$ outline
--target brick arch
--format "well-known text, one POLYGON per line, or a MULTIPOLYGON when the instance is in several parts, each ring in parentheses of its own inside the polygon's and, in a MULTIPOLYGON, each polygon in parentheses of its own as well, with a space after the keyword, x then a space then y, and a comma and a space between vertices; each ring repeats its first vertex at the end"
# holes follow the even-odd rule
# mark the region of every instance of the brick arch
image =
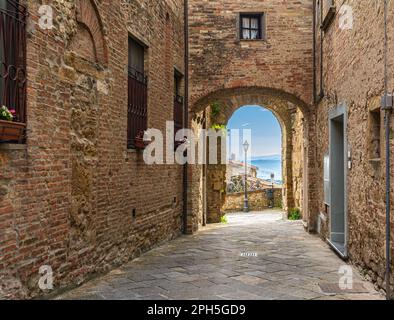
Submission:
POLYGON ((96 57, 96 62, 107 65, 108 61, 108 51, 104 37, 103 26, 96 4, 93 0, 78 0, 76 8, 76 18, 78 23, 84 25, 89 31, 93 40, 95 53, 96 57))
MULTIPOLYGON (((313 145, 309 142, 314 130, 313 111, 309 105, 294 95, 278 89, 259 87, 239 87, 230 89, 221 89, 210 93, 191 104, 190 111, 192 115, 197 114, 204 110, 213 102, 219 103, 222 107, 222 112, 223 116, 220 120, 223 124, 227 123, 236 110, 247 105, 257 105, 268 109, 277 117, 282 129, 283 175, 286 192, 284 199, 285 208, 290 209, 294 207, 293 169, 292 162, 293 146, 292 142, 293 134, 293 118, 300 110, 304 119, 303 128, 304 153, 303 164, 303 197, 304 221, 308 223, 311 230, 314 228, 314 214, 310 211, 314 209, 314 203, 311 203, 313 190, 309 190, 309 181, 313 179, 315 162, 314 158, 313 145)), ((219 217, 215 216, 207 219, 215 222, 219 217)), ((216 166, 211 169, 223 171, 223 168, 216 166)), ((208 190, 208 194, 213 192, 208 190)))
POLYGON ((235 108, 239 108, 240 105, 245 105, 252 104, 263 105, 269 108, 277 103, 282 104, 291 103, 300 109, 303 113, 307 114, 310 110, 310 106, 305 102, 303 100, 292 94, 278 89, 265 87, 235 87, 233 88, 221 89, 212 92, 200 98, 194 102, 192 102, 192 107, 191 109, 192 113, 198 112, 204 109, 208 105, 213 102, 221 102, 227 105, 233 106, 235 108))

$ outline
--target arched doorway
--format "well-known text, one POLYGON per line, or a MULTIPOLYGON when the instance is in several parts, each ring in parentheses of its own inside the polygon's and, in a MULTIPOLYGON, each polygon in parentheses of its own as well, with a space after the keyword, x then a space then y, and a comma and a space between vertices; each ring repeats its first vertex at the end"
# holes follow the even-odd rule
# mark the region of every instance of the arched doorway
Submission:
MULTIPOLYGON (((313 177, 314 153, 312 149, 312 145, 308 143, 313 127, 312 114, 307 104, 293 95, 276 89, 253 87, 237 88, 218 90, 200 99, 191 106, 191 126, 195 131, 203 127, 208 128, 219 125, 226 126, 229 120, 236 110, 246 105, 258 105, 270 110, 277 118, 282 128, 282 135, 283 139, 282 148, 284 193, 283 198, 283 206, 286 211, 296 207, 302 207, 303 219, 306 227, 311 231, 315 229, 315 213, 314 204, 310 193, 314 191, 309 188, 309 178, 313 177)), ((194 166, 190 171, 189 187, 193 195, 189 205, 188 215, 193 222, 193 228, 198 230, 198 225, 219 222, 222 215, 222 208, 225 198, 226 164, 209 165, 203 166, 194 166)))

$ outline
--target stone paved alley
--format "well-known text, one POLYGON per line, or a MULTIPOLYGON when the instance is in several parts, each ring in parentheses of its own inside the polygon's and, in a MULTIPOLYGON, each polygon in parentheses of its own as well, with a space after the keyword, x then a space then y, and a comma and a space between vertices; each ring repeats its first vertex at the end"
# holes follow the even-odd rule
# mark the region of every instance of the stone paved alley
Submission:
POLYGON ((281 211, 268 211, 263 213, 233 214, 228 216, 229 224, 212 225, 193 236, 184 236, 147 253, 135 260, 103 277, 94 280, 58 298, 60 299, 194 299, 261 299, 265 300, 282 299, 384 299, 379 293, 355 271, 353 290, 345 291, 339 290, 339 268, 345 264, 320 239, 305 232, 300 222, 283 221, 281 211))

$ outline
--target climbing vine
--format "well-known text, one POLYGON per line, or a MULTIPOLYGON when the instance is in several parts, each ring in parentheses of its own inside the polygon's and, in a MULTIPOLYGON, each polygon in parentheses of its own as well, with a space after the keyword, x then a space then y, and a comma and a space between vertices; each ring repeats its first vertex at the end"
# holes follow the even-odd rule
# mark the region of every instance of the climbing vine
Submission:
POLYGON ((225 124, 224 123, 223 119, 221 119, 223 116, 222 109, 223 109, 221 104, 217 102, 213 102, 210 106, 211 112, 211 121, 212 125, 211 128, 217 130, 217 131, 221 130, 224 132, 226 132, 227 128, 225 124))

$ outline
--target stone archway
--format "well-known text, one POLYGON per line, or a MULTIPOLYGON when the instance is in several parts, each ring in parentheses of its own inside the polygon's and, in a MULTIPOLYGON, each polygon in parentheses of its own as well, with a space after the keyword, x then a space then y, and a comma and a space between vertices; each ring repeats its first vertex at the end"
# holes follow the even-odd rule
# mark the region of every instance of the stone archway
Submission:
MULTIPOLYGON (((222 106, 220 122, 226 124, 236 110, 247 105, 257 105, 268 109, 276 116, 282 128, 283 148, 283 176, 285 189, 284 200, 284 208, 287 210, 298 206, 302 207, 304 221, 309 230, 314 230, 314 211, 309 188, 309 181, 313 173, 314 154, 312 150, 312 145, 308 144, 309 137, 312 133, 313 123, 309 106, 294 95, 276 89, 255 87, 236 88, 224 89, 213 92, 195 102, 191 107, 192 121, 192 128, 197 129, 200 122, 210 126, 209 106, 214 103, 222 106), (296 160, 297 166, 303 166, 294 170, 293 161, 298 156, 304 158, 296 160), (299 172, 299 176, 295 180, 295 171, 299 172), (292 147, 297 144, 297 151, 292 147)), ((204 168, 195 168, 191 170, 192 179, 191 188, 195 191, 206 193, 206 204, 197 203, 205 196, 193 197, 190 214, 195 217, 191 220, 195 222, 203 220, 200 215, 206 215, 205 220, 212 223, 219 222, 221 215, 221 209, 223 202, 222 192, 225 187, 224 181, 225 177, 225 165, 208 165, 204 174, 199 173, 204 168), (206 178, 205 185, 201 183, 201 179, 205 174, 206 178)), ((194 225, 194 229, 199 228, 194 225)))

